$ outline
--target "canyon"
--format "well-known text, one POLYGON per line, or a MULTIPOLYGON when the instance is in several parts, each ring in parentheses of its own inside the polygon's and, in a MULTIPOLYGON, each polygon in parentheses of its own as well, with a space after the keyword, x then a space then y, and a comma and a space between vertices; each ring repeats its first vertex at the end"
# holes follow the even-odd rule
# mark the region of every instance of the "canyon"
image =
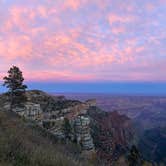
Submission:
MULTIPOLYGON (((75 143, 79 146, 81 150, 81 154, 82 158, 91 158, 95 155, 99 163, 107 165, 112 165, 118 160, 120 156, 126 153, 132 142, 134 134, 130 118, 124 115, 120 115, 117 111, 111 112, 106 112, 97 107, 96 100, 94 99, 87 100, 83 102, 77 100, 73 100, 67 99, 63 96, 53 96, 41 91, 37 90, 27 91, 26 94, 27 100, 22 106, 20 105, 14 107, 12 110, 20 116, 31 121, 34 121, 37 125, 46 130, 56 138, 65 141, 66 143, 71 142, 75 143)), ((0 103, 1 107, 5 110, 10 110, 10 105, 9 98, 8 94, 4 94, 0 96, 0 103)))

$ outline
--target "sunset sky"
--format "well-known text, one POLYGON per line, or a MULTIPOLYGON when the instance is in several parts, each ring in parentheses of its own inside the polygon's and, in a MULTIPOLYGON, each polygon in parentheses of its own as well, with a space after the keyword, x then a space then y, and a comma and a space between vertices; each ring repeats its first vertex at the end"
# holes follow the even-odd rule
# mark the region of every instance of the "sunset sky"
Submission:
MULTIPOLYGON (((0 81, 3 77, 11 65, 17 65, 23 72, 26 80, 30 86, 35 88, 39 85, 46 91, 48 85, 54 87, 53 82, 65 85, 56 90, 63 91, 68 86, 67 91, 71 91, 71 85, 79 91, 85 91, 80 89, 83 83, 87 85, 92 83, 96 85, 96 89, 102 90, 99 84, 109 86, 110 83, 131 83, 135 84, 136 89, 140 89, 138 83, 145 89, 144 83, 150 82, 166 93, 166 0, 0 0, 0 81)), ((130 90, 130 84, 128 84, 123 90, 130 90)), ((153 85, 150 90, 154 90, 153 85)), ((50 91, 54 90, 53 88, 50 91)))

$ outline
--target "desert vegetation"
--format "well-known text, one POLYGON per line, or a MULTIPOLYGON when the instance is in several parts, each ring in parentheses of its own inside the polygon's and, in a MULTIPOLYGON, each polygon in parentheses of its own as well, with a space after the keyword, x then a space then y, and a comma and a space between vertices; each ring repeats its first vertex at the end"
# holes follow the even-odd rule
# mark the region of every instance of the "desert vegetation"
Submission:
POLYGON ((24 119, 12 112, 0 110, 0 165, 3 166, 56 166, 54 165, 62 166, 66 166, 70 165, 75 166, 82 165, 74 159, 74 152, 78 151, 77 147, 71 144, 65 145, 62 143, 58 143, 57 140, 52 137, 45 131, 37 126, 32 122, 28 121, 28 122, 24 119), (73 151, 71 152, 68 151, 73 151), (73 157, 72 155, 73 152, 73 157))

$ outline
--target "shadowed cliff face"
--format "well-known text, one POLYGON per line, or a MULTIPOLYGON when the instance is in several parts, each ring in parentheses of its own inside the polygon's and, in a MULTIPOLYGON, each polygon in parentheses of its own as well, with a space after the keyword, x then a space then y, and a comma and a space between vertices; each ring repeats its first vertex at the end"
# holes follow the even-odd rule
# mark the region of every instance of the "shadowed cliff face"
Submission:
POLYGON ((153 162, 159 163, 163 163, 163 165, 166 165, 166 127, 162 127, 160 128, 156 128, 145 130, 143 134, 141 136, 139 142, 139 148, 143 155, 145 159, 146 159, 153 162))
POLYGON ((92 122, 91 125, 92 131, 92 135, 97 152, 99 157, 105 160, 106 163, 113 163, 118 159, 120 155, 125 153, 133 138, 134 133, 133 131, 131 122, 129 118, 124 115, 119 115, 116 111, 109 113, 110 112, 105 112, 96 107, 91 107, 88 112, 92 122))

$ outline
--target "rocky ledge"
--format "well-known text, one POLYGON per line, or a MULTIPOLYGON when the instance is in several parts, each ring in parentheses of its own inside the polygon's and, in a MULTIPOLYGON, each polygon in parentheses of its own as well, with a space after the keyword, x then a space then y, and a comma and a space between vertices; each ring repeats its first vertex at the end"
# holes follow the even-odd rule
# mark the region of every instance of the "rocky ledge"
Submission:
MULTIPOLYGON (((93 151, 94 149, 93 139, 92 139, 90 131, 90 119, 87 115, 88 108, 95 105, 95 101, 93 100, 89 100, 86 102, 82 102, 75 100, 69 100, 67 99, 63 96, 52 96, 44 92, 38 90, 34 90, 32 91, 27 91, 26 94, 27 100, 22 107, 18 106, 14 107, 13 111, 22 116, 23 116, 28 119, 36 121, 39 125, 45 128, 59 139, 75 141, 78 145, 79 144, 83 151, 93 151)), ((5 109, 9 109, 10 107, 9 99, 7 94, 3 94, 2 96, 1 94, 1 104, 5 109)))

